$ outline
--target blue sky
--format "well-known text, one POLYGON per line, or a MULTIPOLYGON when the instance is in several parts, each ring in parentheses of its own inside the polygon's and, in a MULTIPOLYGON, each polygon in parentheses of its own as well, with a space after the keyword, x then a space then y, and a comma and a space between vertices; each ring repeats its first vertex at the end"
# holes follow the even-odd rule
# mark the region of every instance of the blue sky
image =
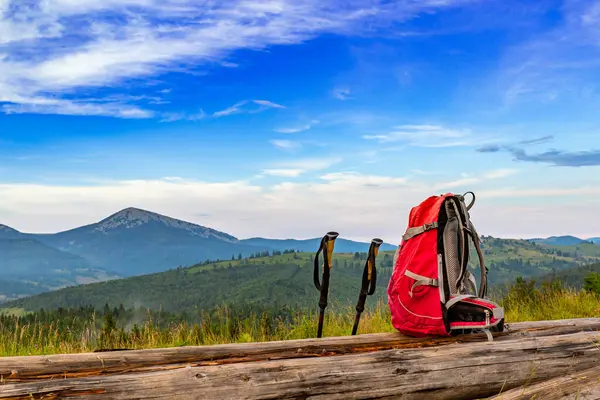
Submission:
POLYGON ((600 236, 600 224, 589 216, 596 215, 600 190, 599 92, 600 62, 600 1, 546 1, 532 2, 468 0, 235 1, 149 0, 56 0, 34 1, 0 0, 0 197, 0 221, 23 231, 53 232, 96 221, 124 207, 135 206, 220 229, 239 237, 316 237, 333 228, 346 238, 366 240, 376 236, 399 243, 410 208, 434 193, 475 191, 478 200, 471 216, 481 234, 516 237, 559 235, 600 236))

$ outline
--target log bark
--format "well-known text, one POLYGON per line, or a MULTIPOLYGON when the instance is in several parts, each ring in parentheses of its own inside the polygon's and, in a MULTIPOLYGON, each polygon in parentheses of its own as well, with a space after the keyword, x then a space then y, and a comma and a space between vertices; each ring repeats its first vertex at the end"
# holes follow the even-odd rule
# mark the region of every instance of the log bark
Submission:
POLYGON ((600 399, 600 367, 596 367, 576 373, 573 373, 545 381, 536 384, 510 390, 497 396, 491 397, 489 399, 498 400, 531 400, 535 399, 554 400, 576 400, 596 400, 600 399))
MULTIPOLYGON (((160 349, 133 350, 102 353, 88 353, 42 356, 0 357, 0 381, 11 382, 45 379, 59 379, 181 368, 189 364, 198 366, 237 363, 266 360, 330 356, 404 348, 422 348, 447 345, 454 343, 479 342, 486 340, 483 334, 469 335, 447 338, 411 338, 398 333, 385 333, 350 336, 255 343, 232 344, 208 346, 190 346, 160 349)), ((551 321, 541 321, 510 324, 510 331, 494 334, 496 340, 506 340, 510 338, 566 334, 584 330, 593 331, 600 331, 600 318, 551 321)))
POLYGON ((49 399, 75 398, 84 400, 91 399, 121 399, 358 399, 471 399, 488 397, 527 384, 531 384, 600 366, 600 332, 580 332, 571 334, 539 337, 525 337, 500 341, 471 343, 467 345, 456 344, 418 349, 397 349, 330 357, 290 359, 210 366, 189 366, 177 369, 106 376, 48 380, 0 385, 0 399, 24 399, 29 397, 49 399))

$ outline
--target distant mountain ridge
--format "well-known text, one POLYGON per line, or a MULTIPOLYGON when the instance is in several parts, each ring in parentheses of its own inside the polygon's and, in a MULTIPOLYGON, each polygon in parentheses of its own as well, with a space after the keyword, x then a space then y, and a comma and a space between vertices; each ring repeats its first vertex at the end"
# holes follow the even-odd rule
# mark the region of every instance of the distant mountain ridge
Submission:
MULTIPOLYGON (((53 234, 23 233, 5 225, 0 225, 0 254, 2 254, 2 245, 10 247, 10 257, 0 257, 0 279, 15 280, 23 283, 34 282, 36 292, 41 286, 47 289, 112 278, 134 276, 165 271, 176 267, 193 265, 208 260, 228 260, 234 257, 247 257, 254 254, 292 249, 312 252, 317 250, 321 238, 302 240, 288 239, 284 240, 255 238, 241 240, 229 234, 210 228, 130 206, 97 222, 53 234), (10 240, 19 242, 6 242, 10 240)), ((336 242, 336 252, 365 252, 370 243, 362 243, 339 238, 336 242)), ((394 245, 384 244, 381 249, 395 249, 394 245)))
POLYGON ((568 235, 562 236, 553 236, 546 238, 538 238, 528 239, 528 240, 536 243, 543 244, 562 246, 568 246, 575 245, 583 243, 591 243, 600 244, 600 238, 594 238, 582 239, 574 236, 568 235))
MULTIPOLYGON (((276 239, 254 238, 247 239, 242 239, 241 242, 250 245, 260 247, 270 248, 281 251, 288 249, 298 250, 302 252, 306 252, 317 251, 321 238, 305 239, 301 240, 295 239, 276 239)), ((335 251, 342 253, 367 252, 370 243, 361 242, 338 238, 335 243, 335 251)), ((385 251, 396 250, 397 246, 387 243, 383 243, 380 247, 380 251, 385 251)))

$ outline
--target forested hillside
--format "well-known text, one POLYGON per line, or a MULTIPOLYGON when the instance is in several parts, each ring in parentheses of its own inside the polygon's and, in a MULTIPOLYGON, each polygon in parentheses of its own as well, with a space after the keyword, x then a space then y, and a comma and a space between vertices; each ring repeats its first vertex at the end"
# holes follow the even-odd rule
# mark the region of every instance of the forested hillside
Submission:
MULTIPOLYGON (((315 307, 318 293, 312 282, 314 253, 300 253, 289 250, 257 253, 247 258, 233 256, 230 261, 206 262, 187 268, 178 268, 166 272, 67 288, 9 302, 3 306, 35 310, 40 308, 75 307, 91 305, 97 308, 108 304, 111 308, 122 304, 126 307, 141 307, 179 312, 211 308, 222 304, 235 305, 242 304, 267 305, 287 305, 293 307, 315 307)), ((526 278, 543 276, 575 267, 600 261, 600 246, 589 244, 560 248, 532 243, 521 240, 510 240, 485 237, 483 246, 486 262, 490 269, 488 277, 490 286, 501 287, 520 276, 526 278)), ((331 303, 343 306, 353 305, 356 301, 367 253, 334 253, 331 286, 331 303)), ((387 284, 392 272, 393 251, 380 252, 377 261, 377 290, 370 303, 386 299, 387 284)), ((473 251, 471 266, 475 275, 479 275, 476 256, 473 251)))

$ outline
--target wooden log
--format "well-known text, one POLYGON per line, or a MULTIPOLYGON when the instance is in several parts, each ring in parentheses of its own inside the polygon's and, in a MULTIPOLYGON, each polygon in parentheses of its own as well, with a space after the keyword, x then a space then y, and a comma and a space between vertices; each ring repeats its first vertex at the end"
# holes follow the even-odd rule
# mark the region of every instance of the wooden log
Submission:
POLYGON ((552 400, 576 400, 596 400, 600 399, 600 366, 586 370, 555 378, 535 384, 513 389, 496 396, 490 397, 490 399, 497 400, 531 400, 535 399, 552 400))
MULTIPOLYGON (((412 338, 396 333, 385 333, 350 336, 255 343, 232 344, 208 346, 188 346, 171 348, 122 351, 103 353, 86 353, 43 356, 0 357, 0 381, 11 382, 45 379, 66 378, 157 370, 168 368, 184 368, 186 364, 201 365, 212 365, 265 360, 330 356, 402 348, 422 348, 464 342, 479 342, 486 339, 484 334, 466 335, 448 338, 412 338)), ((513 337, 555 335, 577 332, 583 330, 600 330, 600 318, 584 319, 531 322, 510 324, 510 331, 495 334, 495 340, 503 340, 513 337)))
POLYGON ((50 399, 73 397, 83 400, 103 399, 299 399, 389 399, 393 398, 412 399, 465 399, 484 398, 527 384, 531 384, 598 366, 600 362, 600 332, 581 332, 566 335, 535 337, 526 337, 501 341, 458 344, 420 349, 398 349, 329 357, 292 359, 209 366, 201 366, 159 371, 105 376, 47 380, 0 385, 0 399, 24 399, 28 397, 50 399))

